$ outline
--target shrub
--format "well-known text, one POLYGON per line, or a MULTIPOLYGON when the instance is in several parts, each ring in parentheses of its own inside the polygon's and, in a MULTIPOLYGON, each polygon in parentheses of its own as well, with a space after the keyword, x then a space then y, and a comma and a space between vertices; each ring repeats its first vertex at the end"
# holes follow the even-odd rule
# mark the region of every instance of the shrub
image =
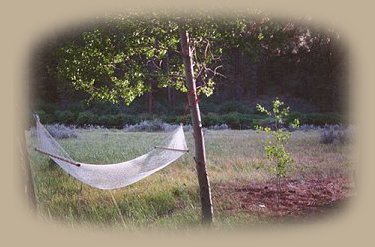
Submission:
POLYGON ((162 121, 166 123, 173 124, 178 124, 177 117, 178 119, 178 116, 168 115, 163 115, 161 118, 162 121))
POLYGON ((45 113, 52 114, 56 111, 56 105, 52 103, 44 102, 40 102, 36 105, 36 109, 39 109, 44 111, 45 113))
POLYGON ((65 126, 66 125, 58 124, 55 124, 51 125, 46 125, 46 128, 48 131, 54 138, 59 139, 72 138, 76 138, 77 136, 76 132, 74 128, 65 126))
POLYGON ((325 144, 338 143, 345 143, 346 139, 347 141, 347 136, 345 128, 341 125, 326 125, 323 130, 321 134, 321 143, 325 144))
POLYGON ((207 127, 209 126, 218 125, 216 124, 221 124, 223 120, 220 117, 220 116, 215 113, 214 113, 211 112, 206 115, 204 115, 202 116, 202 120, 203 126, 207 127))
POLYGON ((307 124, 304 124, 300 126, 299 129, 300 130, 306 132, 312 130, 316 130, 321 128, 318 126, 311 125, 307 124))
POLYGON ((231 128, 235 129, 239 129, 241 128, 241 124, 239 114, 238 112, 234 112, 230 113, 223 115, 222 116, 223 121, 231 128))
POLYGON ((41 122, 45 124, 50 124, 56 122, 56 119, 54 114, 47 113, 43 110, 39 110, 34 112, 39 116, 41 122))
POLYGON ((125 125, 124 128, 125 131, 146 131, 150 132, 159 131, 168 131, 173 129, 177 127, 166 123, 164 123, 160 120, 156 119, 157 120, 151 120, 153 121, 146 120, 134 125, 125 125))
POLYGON ((303 114, 299 112, 293 112, 289 114, 285 119, 286 125, 288 125, 294 121, 294 119, 299 119, 300 123, 303 124, 307 124, 304 122, 306 122, 305 118, 305 114, 303 114))
POLYGON ((77 124, 81 126, 83 126, 91 124, 98 124, 99 122, 99 117, 96 115, 90 112, 89 112, 85 111, 87 112, 82 112, 78 114, 77 119, 77 124))
POLYGON ((221 124, 219 125, 215 125, 208 127, 208 129, 213 130, 225 130, 229 129, 228 125, 226 124, 221 124))
POLYGON ((302 118, 301 117, 301 122, 304 124, 311 124, 317 126, 332 125, 339 124, 343 122, 343 119, 341 115, 336 113, 311 113, 307 114, 304 114, 302 118))
POLYGON ((76 118, 76 114, 75 114, 68 110, 64 111, 57 111, 55 112, 56 118, 59 123, 72 124, 75 122, 76 118))
POLYGON ((181 116, 177 116, 176 120, 176 124, 180 124, 181 123, 185 125, 192 124, 191 117, 190 115, 179 115, 181 116))

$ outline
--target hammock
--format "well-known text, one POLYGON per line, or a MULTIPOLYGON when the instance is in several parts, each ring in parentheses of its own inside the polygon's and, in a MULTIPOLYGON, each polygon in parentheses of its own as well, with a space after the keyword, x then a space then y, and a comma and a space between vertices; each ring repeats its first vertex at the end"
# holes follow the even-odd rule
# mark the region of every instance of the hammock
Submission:
POLYGON ((166 145, 161 146, 157 146, 151 151, 141 156, 129 161, 113 164, 90 164, 74 161, 69 155, 50 134, 47 130, 40 122, 36 115, 36 130, 39 147, 36 150, 48 156, 66 172, 83 183, 99 189, 116 189, 124 187, 134 183, 146 177, 167 166, 179 158, 188 151, 182 126, 182 124, 172 132, 171 136, 166 145))

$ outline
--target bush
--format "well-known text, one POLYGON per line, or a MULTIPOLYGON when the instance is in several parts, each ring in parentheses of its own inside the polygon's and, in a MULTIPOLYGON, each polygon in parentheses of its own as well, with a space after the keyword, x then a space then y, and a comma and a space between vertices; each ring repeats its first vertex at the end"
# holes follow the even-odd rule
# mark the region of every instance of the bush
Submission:
POLYGON ((188 115, 181 115, 176 117, 176 124, 180 124, 181 123, 185 125, 192 124, 191 118, 190 114, 188 115))
POLYGON ((77 121, 77 125, 83 126, 91 124, 99 124, 99 117, 96 115, 90 112, 89 112, 85 111, 87 112, 82 112, 78 114, 77 121))
POLYGON ((213 130, 226 130, 230 129, 227 124, 221 124, 219 125, 215 125, 208 127, 208 129, 213 130))
POLYGON ((50 124, 56 122, 56 119, 54 114, 47 113, 43 110, 39 110, 34 112, 39 116, 41 123, 48 124, 50 124))
POLYGON ((229 114, 222 115, 222 120, 231 128, 236 129, 240 129, 241 127, 241 118, 239 113, 237 112, 233 112, 231 113, 227 113, 229 114))
POLYGON ((179 117, 177 116, 167 115, 163 115, 161 118, 162 121, 166 123, 173 124, 178 124, 177 118, 179 117))
POLYGON ((322 127, 306 124, 304 124, 300 126, 299 129, 300 130, 306 132, 312 130, 317 130, 321 128, 322 127))
POLYGON ((52 103, 42 102, 40 102, 36 104, 35 108, 38 109, 42 110, 46 113, 49 114, 53 114, 56 110, 56 105, 52 103))
POLYGON ((54 124, 52 125, 46 125, 46 128, 48 131, 54 138, 59 139, 72 138, 76 138, 77 136, 77 135, 74 128, 70 128, 65 126, 66 125, 58 124, 54 124))
POLYGON ((339 124, 343 122, 343 119, 341 115, 336 113, 312 113, 308 114, 305 114, 302 118, 303 124, 311 124, 317 126, 332 125, 339 124))
POLYGON ((55 112, 56 118, 59 123, 72 124, 76 121, 76 114, 75 114, 68 110, 64 111, 57 111, 55 112))
POLYGON ((253 128, 258 124, 259 126, 259 120, 264 118, 265 117, 259 114, 244 114, 236 112, 231 112, 231 113, 220 115, 213 113, 209 113, 206 115, 202 115, 202 121, 204 126, 206 127, 225 124, 229 127, 227 128, 236 129, 246 129, 253 128))
POLYGON ((160 120, 156 119, 151 121, 147 120, 143 121, 138 124, 132 125, 129 126, 129 125, 124 126, 124 130, 127 131, 146 131, 150 132, 161 131, 168 131, 173 129, 177 127, 166 123, 164 123, 160 120))
POLYGON ((265 116, 258 114, 237 114, 237 116, 239 119, 240 125, 240 129, 244 129, 255 128, 256 124, 256 122, 260 120, 265 118, 265 116))
POLYGON ((323 130, 321 134, 321 143, 326 144, 336 143, 340 143, 343 144, 347 140, 347 136, 345 128, 341 125, 326 125, 323 130))
POLYGON ((211 113, 211 112, 206 115, 203 116, 202 119, 203 126, 207 127, 210 126, 217 125, 222 123, 222 118, 221 120, 220 116, 215 113, 211 113))

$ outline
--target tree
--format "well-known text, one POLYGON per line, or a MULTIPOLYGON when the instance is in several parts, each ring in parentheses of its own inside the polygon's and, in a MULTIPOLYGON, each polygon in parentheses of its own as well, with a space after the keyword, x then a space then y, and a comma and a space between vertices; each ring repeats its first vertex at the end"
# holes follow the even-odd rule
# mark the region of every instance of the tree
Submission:
MULTIPOLYGON (((57 73, 62 80, 69 81, 74 88, 84 92, 93 100, 106 101, 128 105, 143 94, 148 93, 148 108, 151 113, 154 94, 157 88, 168 88, 168 101, 172 106, 175 101, 171 88, 186 93, 187 92, 194 131, 195 147, 195 156, 200 188, 203 218, 205 222, 212 222, 212 205, 206 164, 204 143, 198 99, 199 95, 211 96, 217 83, 237 94, 236 100, 245 93, 257 96, 264 93, 272 87, 288 92, 310 94, 314 88, 326 87, 325 83, 316 79, 308 81, 304 80, 287 86, 283 85, 287 80, 288 72, 282 71, 284 66, 275 73, 270 65, 278 56, 287 67, 293 64, 302 71, 300 63, 312 49, 318 50, 320 46, 317 38, 320 34, 307 26, 297 25, 291 20, 280 21, 269 18, 261 13, 240 13, 231 17, 215 17, 207 13, 193 16, 185 15, 185 17, 172 16, 168 17, 153 13, 141 14, 134 13, 110 18, 92 25, 77 38, 65 42, 57 54, 57 73), (223 74, 229 76, 222 82, 223 74), (274 80, 280 76, 284 76, 282 80, 274 80), (250 79, 243 74, 251 75, 250 79), (238 61, 233 67, 234 61, 238 61)), ((308 67, 310 57, 303 62, 308 67)), ((310 66, 313 71, 316 66, 310 66)), ((335 61, 330 57, 331 63, 335 61)), ((319 94, 314 92, 314 97, 319 94)))
POLYGON ((109 101, 114 103, 123 102, 128 105, 136 98, 153 89, 148 82, 149 77, 155 78, 155 83, 159 87, 173 87, 187 94, 192 121, 195 144, 195 159, 198 176, 202 209, 202 222, 209 224, 213 221, 213 211, 210 186, 207 170, 205 148, 198 99, 199 94, 211 95, 214 87, 214 77, 219 75, 221 49, 214 41, 219 41, 223 34, 218 32, 218 24, 211 18, 207 18, 175 17, 168 19, 154 15, 146 19, 135 15, 123 16, 108 20, 103 24, 98 26, 92 31, 84 32, 81 39, 63 47, 58 54, 59 61, 58 70, 60 77, 70 80, 75 88, 87 92, 94 99, 109 101), (163 61, 168 61, 168 70, 162 70, 163 61), (159 73, 155 73, 154 69, 158 69, 159 73))
MULTIPOLYGON (((289 115, 290 108, 284 105, 286 104, 277 98, 275 98, 272 103, 272 109, 267 109, 259 104, 258 103, 256 107, 259 112, 267 114, 271 118, 273 122, 273 127, 266 127, 258 126, 257 129, 265 132, 267 136, 264 142, 264 150, 268 159, 275 165, 274 170, 276 175, 277 181, 277 189, 278 193, 277 200, 277 206, 279 206, 279 195, 281 190, 280 179, 286 176, 288 167, 293 161, 290 154, 286 150, 285 146, 288 141, 290 137, 290 133, 281 128, 286 125, 286 120, 289 115)), ((291 128, 297 128, 299 125, 299 120, 295 118, 291 124, 291 128)))

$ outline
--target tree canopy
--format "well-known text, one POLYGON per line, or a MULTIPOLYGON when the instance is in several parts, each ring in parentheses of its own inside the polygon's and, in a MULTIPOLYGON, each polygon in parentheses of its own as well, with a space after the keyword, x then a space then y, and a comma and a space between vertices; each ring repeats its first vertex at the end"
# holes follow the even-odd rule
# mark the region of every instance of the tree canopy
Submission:
POLYGON ((54 40, 47 40, 40 52, 40 56, 34 64, 41 64, 36 70, 36 79, 40 90, 39 95, 47 101, 69 98, 77 89, 92 100, 103 100, 127 105, 145 93, 153 91, 156 98, 164 88, 173 88, 186 93, 177 27, 183 22, 187 25, 194 49, 194 71, 200 93, 208 96, 215 92, 217 98, 228 100, 237 99, 253 99, 265 94, 284 95, 303 99, 317 105, 318 109, 325 111, 337 110, 342 100, 341 90, 345 80, 345 51, 340 43, 340 36, 333 30, 315 27, 302 20, 274 18, 262 13, 240 13, 229 16, 220 16, 203 13, 192 16, 163 15, 159 13, 145 15, 131 13, 98 20, 96 23, 81 28, 72 35, 62 35, 54 40), (56 94, 56 90, 60 90, 61 94, 56 94))
POLYGON ((267 53, 267 57, 289 54, 298 54, 310 52, 314 45, 334 42, 331 37, 322 37, 320 33, 289 21, 280 22, 258 14, 253 16, 237 15, 226 17, 203 15, 180 17, 154 14, 146 16, 130 14, 108 18, 97 24, 91 31, 83 32, 79 39, 71 41, 59 51, 58 73, 60 77, 71 81, 75 88, 89 93, 92 99, 108 100, 114 103, 123 102, 128 105, 137 97, 150 90, 150 80, 159 87, 174 86, 177 90, 186 91, 183 78, 179 44, 178 29, 179 25, 186 25, 190 34, 194 55, 194 70, 198 82, 202 84, 198 92, 210 96, 214 90, 215 80, 224 77, 222 61, 223 50, 240 49, 245 55, 257 60, 261 59, 261 53, 267 53))

